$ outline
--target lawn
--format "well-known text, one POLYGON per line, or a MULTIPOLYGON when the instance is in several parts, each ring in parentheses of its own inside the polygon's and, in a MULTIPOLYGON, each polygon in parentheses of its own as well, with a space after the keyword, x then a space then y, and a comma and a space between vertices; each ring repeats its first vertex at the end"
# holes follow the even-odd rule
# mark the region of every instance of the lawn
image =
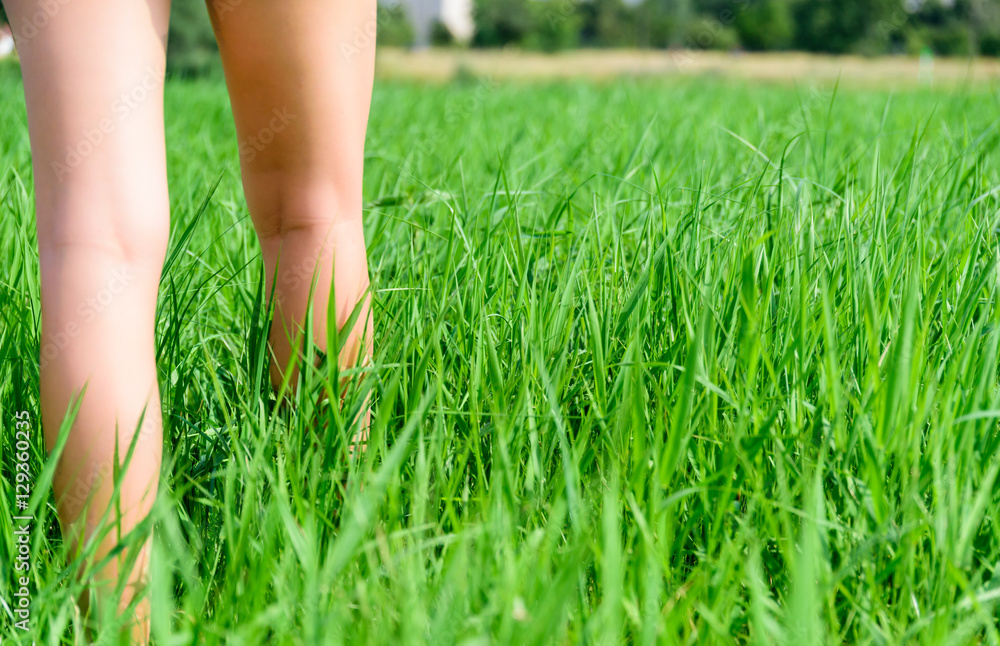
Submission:
MULTIPOLYGON (((277 409, 266 379, 261 261, 241 192, 234 131, 222 83, 171 81, 166 88, 173 231, 159 302, 157 341, 167 435, 164 486, 154 514, 153 627, 156 644, 782 644, 1000 643, 1000 433, 1000 215, 1000 94, 996 87, 888 91, 692 79, 502 84, 467 76, 446 85, 382 82, 375 91, 366 158, 366 220, 375 302, 376 365, 364 387, 375 391, 373 435, 363 459, 348 467, 343 414, 309 404, 277 409)), ((0 564, 9 573, 16 548, 12 529, 15 413, 29 411, 34 429, 31 469, 37 500, 31 555, 31 632, 12 629, 13 577, 0 581, 4 644, 84 643, 74 583, 46 491, 45 448, 38 425, 38 281, 28 140, 19 81, 9 69, 0 79, 0 406, 2 474, 0 564)), ((300 392, 331 376, 309 373, 300 392)))

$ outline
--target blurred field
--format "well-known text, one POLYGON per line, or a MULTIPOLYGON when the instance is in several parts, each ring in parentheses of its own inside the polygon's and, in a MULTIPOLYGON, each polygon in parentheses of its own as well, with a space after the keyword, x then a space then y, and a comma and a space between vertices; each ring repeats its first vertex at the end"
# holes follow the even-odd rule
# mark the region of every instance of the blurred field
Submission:
MULTIPOLYGON (((154 629, 157 644, 840 644, 997 644, 1000 560, 1000 306, 1000 126, 995 85, 876 90, 686 78, 501 84, 478 70, 451 83, 379 82, 375 93, 366 160, 365 195, 377 332, 376 363, 364 387, 375 395, 375 424, 365 459, 348 467, 342 416, 303 395, 295 409, 276 409, 266 382, 261 264, 239 184, 237 145, 223 85, 208 81, 167 83, 167 111, 173 235, 159 303, 157 341, 169 453, 155 514, 154 629)), ((0 397, 1 520, 10 519, 13 413, 37 410, 38 290, 29 149, 19 82, 9 75, 0 81, 0 397)), ((33 633, 12 633, 9 606, 0 605, 3 644, 78 644, 86 640, 70 566, 49 504, 41 506, 32 549, 33 633)), ((0 560, 6 573, 15 544, 7 531, 0 534, 0 560)), ((330 374, 308 372, 299 392, 331 384, 330 374)), ((37 432, 31 473, 42 474, 46 453, 37 432)), ((0 598, 11 599, 10 580, 2 578, 0 598)))
POLYGON ((681 49, 666 51, 611 50, 580 50, 556 54, 546 54, 509 50, 430 49, 418 51, 383 48, 379 50, 378 71, 382 78, 441 81, 449 80, 460 74, 469 73, 498 80, 611 79, 618 77, 707 76, 749 80, 810 83, 833 83, 839 79, 843 82, 866 87, 906 87, 920 85, 949 87, 1000 81, 1000 59, 969 59, 937 58, 930 69, 917 58, 900 56, 868 58, 853 56, 827 56, 798 53, 732 53, 681 49))

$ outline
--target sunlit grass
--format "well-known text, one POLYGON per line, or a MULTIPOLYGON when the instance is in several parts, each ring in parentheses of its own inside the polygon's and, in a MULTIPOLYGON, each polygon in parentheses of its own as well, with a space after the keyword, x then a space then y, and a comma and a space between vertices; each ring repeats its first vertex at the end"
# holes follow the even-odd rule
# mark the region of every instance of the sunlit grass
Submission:
MULTIPOLYGON (((298 644, 840 643, 997 643, 1000 437, 998 219, 1000 112, 994 87, 946 93, 912 89, 898 94, 698 81, 509 86, 474 80, 443 86, 383 84, 375 91, 366 164, 366 214, 377 332, 375 369, 346 405, 357 407, 369 388, 376 394, 373 433, 365 458, 348 467, 344 415, 310 405, 275 410, 266 377, 261 262, 240 190, 235 137, 221 84, 171 83, 167 103, 174 234, 161 292, 156 339, 168 436, 163 493, 155 511, 154 632, 157 643, 298 644)), ((18 82, 0 79, 0 366, 3 476, 1 563, 9 565, 13 414, 22 409, 37 415, 38 285, 27 136, 18 82)), ((5 643, 73 643, 84 638, 62 544, 50 510, 34 536, 34 634, 13 633, 5 606, 5 643)), ((304 390, 330 382, 328 374, 307 374, 304 390)), ((44 448, 38 431, 33 468, 41 474, 44 448)))

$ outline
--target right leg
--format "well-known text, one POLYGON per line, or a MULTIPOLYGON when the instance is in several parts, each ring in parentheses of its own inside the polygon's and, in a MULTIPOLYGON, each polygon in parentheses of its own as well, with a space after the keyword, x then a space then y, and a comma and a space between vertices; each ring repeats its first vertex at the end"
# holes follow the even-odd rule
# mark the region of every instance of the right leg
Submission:
POLYGON ((291 361, 300 345, 311 294, 315 344, 326 352, 327 325, 343 327, 362 298, 362 309, 339 359, 341 367, 349 368, 371 356, 372 328, 366 293, 369 279, 362 221, 362 179, 364 144, 373 79, 374 40, 359 49, 353 45, 357 32, 375 29, 375 0, 209 0, 209 7, 221 52, 239 140, 243 182, 250 213, 261 244, 268 290, 274 287, 276 306, 270 337, 272 383, 278 385, 291 361), (335 287, 336 321, 326 321, 331 281, 335 287))
MULTIPOLYGON (((114 486, 112 474, 120 466, 142 420, 136 451, 123 477, 119 504, 108 516, 113 528, 97 548, 100 560, 148 513, 156 492, 162 449, 161 426, 153 336, 157 289, 168 237, 169 204, 167 192, 162 97, 169 0, 106 0, 80 3, 63 0, 4 0, 22 65, 33 160, 42 298, 42 348, 40 362, 42 424, 50 451, 71 400, 87 388, 55 476, 54 490, 65 539, 71 546, 91 537, 100 518, 108 511, 114 486)), ((97 574, 98 600, 129 605, 142 582, 148 554, 145 548, 137 553, 138 565, 131 572, 120 572, 122 556, 97 574), (130 583, 123 599, 108 598, 120 575, 130 583)), ((141 603, 133 637, 144 638, 146 602, 141 603)))

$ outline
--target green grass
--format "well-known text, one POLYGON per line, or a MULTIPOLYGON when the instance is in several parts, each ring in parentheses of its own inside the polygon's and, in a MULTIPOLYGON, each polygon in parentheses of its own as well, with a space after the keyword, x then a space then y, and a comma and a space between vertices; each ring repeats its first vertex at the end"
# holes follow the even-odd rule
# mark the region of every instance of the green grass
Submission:
MULTIPOLYGON (((382 84, 376 89, 367 149, 365 191, 377 330, 374 429, 369 451, 341 488, 346 449, 341 415, 308 406, 274 414, 262 373, 261 262, 240 189, 236 142, 222 85, 172 82, 167 99, 174 234, 159 307, 157 338, 169 457, 155 515, 154 630, 158 644, 363 644, 998 643, 1000 543, 1000 325, 1000 221, 1000 94, 987 86, 948 93, 757 86, 702 80, 508 86, 472 80, 441 86, 382 84)), ((28 142, 18 81, 0 78, 0 404, 3 480, 0 563, 10 571, 14 413, 37 414, 38 288, 28 142)), ((83 643, 58 526, 43 505, 33 540, 33 634, 13 633, 3 604, 5 643, 83 643)), ((32 470, 41 489, 44 448, 36 422, 32 470)), ((5 576, 0 595, 9 604, 13 589, 5 576)))

